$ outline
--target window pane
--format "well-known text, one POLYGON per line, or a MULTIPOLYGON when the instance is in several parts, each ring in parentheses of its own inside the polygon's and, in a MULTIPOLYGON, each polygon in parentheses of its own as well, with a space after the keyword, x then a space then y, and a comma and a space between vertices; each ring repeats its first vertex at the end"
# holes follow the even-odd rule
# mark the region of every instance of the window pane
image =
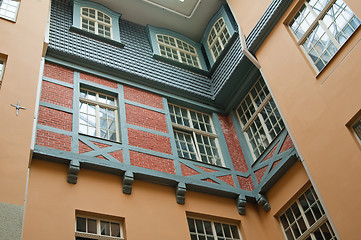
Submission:
POLYGON ((100 228, 101 226, 101 235, 105 235, 109 236, 110 234, 110 227, 109 222, 103 221, 102 220, 100 224, 101 224, 100 228))
POLYGON ((77 231, 82 232, 86 232, 86 218, 78 217, 77 216, 76 221, 77 231))
POLYGON ((97 234, 97 231, 96 220, 92 219, 87 218, 89 219, 87 219, 88 225, 88 231, 86 232, 91 233, 97 234))
POLYGON ((111 236, 116 237, 120 237, 120 224, 116 223, 111 223, 111 236))

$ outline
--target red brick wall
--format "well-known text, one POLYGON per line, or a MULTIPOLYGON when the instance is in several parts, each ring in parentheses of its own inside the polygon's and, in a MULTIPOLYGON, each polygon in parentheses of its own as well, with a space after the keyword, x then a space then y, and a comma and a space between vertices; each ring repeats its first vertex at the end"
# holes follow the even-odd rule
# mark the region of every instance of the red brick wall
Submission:
POLYGON ((66 87, 53 83, 45 81, 43 81, 42 84, 42 88, 41 99, 39 100, 46 102, 57 105, 69 108, 73 108, 72 107, 73 89, 66 87))
POLYGON ((293 147, 294 146, 292 141, 289 135, 288 134, 279 152, 280 153, 281 153, 293 147))
POLYGON ((274 154, 278 145, 278 142, 274 147, 267 155, 262 161, 262 162, 267 160, 271 158, 274 154))
POLYGON ((80 73, 80 79, 86 80, 91 82, 106 86, 116 89, 117 89, 117 83, 107 80, 91 75, 83 73, 80 73))
POLYGON ((87 152, 93 151, 95 149, 93 149, 81 141, 79 139, 79 154, 81 154, 87 152))
POLYGON ((139 126, 148 128, 163 132, 168 132, 167 130, 167 126, 165 116, 164 114, 132 105, 127 104, 125 105, 126 111, 126 119, 127 123, 133 124, 139 126))
POLYGON ((266 166, 256 171, 255 172, 255 173, 258 183, 260 183, 268 166, 266 166))
POLYGON ((118 160, 118 161, 123 162, 123 155, 122 150, 117 150, 119 151, 115 151, 110 153, 109 154, 118 160))
POLYGON ((222 127, 224 136, 226 140, 227 145, 233 164, 236 171, 245 172, 249 171, 248 170, 248 169, 243 152, 240 145, 230 116, 221 115, 219 114, 218 116, 222 127))
POLYGON ((254 190, 254 186, 253 182, 251 178, 251 176, 247 177, 248 178, 237 176, 239 183, 240 187, 245 190, 252 191, 254 190))
POLYGON ((235 186, 234 184, 233 177, 231 175, 227 175, 225 176, 221 176, 217 178, 225 182, 234 187, 235 186))
POLYGON ((182 175, 185 176, 191 176, 195 175, 200 174, 200 173, 189 167, 181 163, 181 167, 182 175))
POLYGON ((125 99, 129 100, 146 105, 158 108, 163 109, 163 106, 162 97, 158 95, 141 90, 126 86, 124 86, 124 95, 125 99))
POLYGON ((69 69, 53 64, 49 63, 45 63, 44 69, 44 73, 43 75, 47 77, 65 82, 73 84, 73 71, 69 69))
POLYGON ((129 128, 128 127, 128 131, 129 145, 147 149, 159 152, 168 153, 166 154, 171 154, 171 150, 170 139, 166 137, 146 132, 129 128))
POLYGON ((57 133, 44 130, 40 129, 37 130, 37 135, 36 144, 41 146, 53 148, 61 150, 70 152, 71 150, 71 136, 69 136, 57 133))
POLYGON ((71 131, 72 129, 72 114, 57 110, 45 107, 40 105, 39 110, 38 123, 44 125, 56 128, 62 129, 67 131, 71 131))
POLYGON ((132 165, 145 168, 163 172, 173 174, 175 174, 175 169, 173 160, 163 158, 150 155, 133 151, 130 151, 130 159, 131 165, 132 165))

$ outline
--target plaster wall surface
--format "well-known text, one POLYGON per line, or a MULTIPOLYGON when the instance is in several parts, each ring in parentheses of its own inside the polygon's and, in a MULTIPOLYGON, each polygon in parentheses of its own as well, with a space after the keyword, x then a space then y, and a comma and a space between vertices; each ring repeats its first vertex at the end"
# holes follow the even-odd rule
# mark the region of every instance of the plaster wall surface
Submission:
POLYGON ((244 233, 243 240, 262 239, 276 240, 285 239, 282 228, 278 219, 278 218, 297 198, 300 194, 310 186, 308 177, 300 161, 297 161, 282 177, 271 189, 267 194, 267 198, 271 206, 271 210, 269 212, 265 212, 261 207, 253 204, 247 204, 246 209, 246 214, 242 219, 242 229, 244 233))
MULTIPOLYGON (((358 226, 358 215, 361 196, 361 155, 360 146, 350 130, 346 125, 360 109, 361 96, 359 90, 361 86, 360 76, 361 70, 359 66, 361 53, 360 40, 361 36, 360 27, 347 41, 328 64, 320 73, 316 72, 293 37, 287 26, 288 18, 293 16, 294 12, 300 5, 301 1, 294 1, 263 44, 256 54, 268 83, 278 103, 303 158, 333 220, 341 239, 359 239, 354 233, 358 226)), ((356 0, 345 0, 357 17, 361 17, 361 3, 356 0)))
POLYGON ((23 205, 24 201, 27 175, 27 168, 29 161, 32 130, 37 86, 38 82, 40 65, 46 27, 46 22, 48 17, 49 1, 29 0, 31 1, 21 1, 17 17, 16 22, 10 21, 0 18, 0 30, 1 34, 0 43, 0 53, 6 60, 2 83, 0 91, 0 109, 1 113, 0 136, 0 146, 1 151, 0 160, 0 202, 18 205, 23 205), (15 107, 9 106, 12 104, 16 105, 19 102, 27 110, 20 110, 17 117, 15 107))
POLYGON ((219 197, 190 191, 186 193, 186 205, 180 205, 176 203, 174 188, 136 180, 133 185, 133 190, 131 195, 122 194, 122 177, 84 169, 80 170, 77 185, 66 183, 67 171, 67 166, 60 164, 34 159, 32 163, 29 182, 29 191, 26 209, 23 239, 50 239, 73 239, 75 226, 75 211, 79 210, 103 215, 119 217, 124 220, 126 239, 190 239, 186 216, 235 224, 239 227, 243 240, 260 239, 282 239, 283 234, 277 219, 275 215, 309 181, 300 162, 295 163, 291 169, 287 172, 268 194, 272 208, 270 212, 266 213, 258 206, 252 203, 247 204, 247 213, 243 216, 238 214, 234 199, 219 197))
POLYGON ((74 239, 75 221, 75 210, 81 210, 106 215, 124 218, 126 239, 170 239, 179 240, 190 239, 186 216, 187 211, 194 214, 192 216, 201 217, 205 215, 221 221, 229 221, 239 226, 241 220, 236 207, 235 200, 187 191, 185 205, 176 204, 175 188, 163 186, 158 184, 148 183, 138 180, 134 180, 132 195, 122 194, 122 177, 85 169, 81 169, 78 176, 78 184, 67 184, 67 166, 35 159, 32 162, 29 183, 29 191, 25 217, 23 240, 40 239, 64 239, 74 239))
POLYGON ((231 7, 236 14, 235 18, 236 18, 238 22, 241 26, 242 30, 245 35, 246 36, 250 35, 249 34, 255 26, 266 10, 269 5, 271 4, 272 0, 259 0, 255 1, 239 0, 228 0, 228 2, 231 7))

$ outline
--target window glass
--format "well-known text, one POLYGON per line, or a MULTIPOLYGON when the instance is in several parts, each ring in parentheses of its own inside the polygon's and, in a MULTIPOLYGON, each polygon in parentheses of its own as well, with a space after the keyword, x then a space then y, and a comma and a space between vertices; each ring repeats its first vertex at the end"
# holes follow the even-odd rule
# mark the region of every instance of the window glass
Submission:
POLYGON ((335 240, 337 239, 326 216, 324 211, 318 198, 312 186, 296 200, 279 218, 280 223, 284 231, 286 239, 290 240, 299 239, 306 239, 335 240))
POLYGON ((114 96, 110 96, 93 91, 84 89, 80 89, 79 116, 79 132, 81 133, 114 141, 119 141, 119 135, 117 117, 117 112, 118 110, 114 96))
POLYGON ((219 56, 222 51, 225 47, 231 37, 224 20, 223 18, 219 18, 213 26, 209 34, 207 42, 208 42, 209 49, 211 50, 214 60, 216 60, 219 56))
POLYGON ((111 17, 100 11, 95 9, 85 7, 81 7, 81 28, 86 31, 96 34, 100 36, 112 39, 112 24, 111 17))
POLYGON ((361 22, 346 4, 341 0, 306 0, 289 24, 289 26, 294 35, 319 72, 322 70, 341 47, 359 26, 361 22))
POLYGON ((14 21, 16 20, 17 12, 19 7, 20 1, 18 0, 1 0, 0 3, 0 17, 10 20, 14 21))
POLYGON ((237 113, 244 133, 249 145, 252 150, 252 155, 257 159, 262 153, 281 131, 284 127, 284 123, 278 110, 263 79, 259 78, 252 88, 247 94, 237 109, 237 113))
POLYGON ((226 240, 240 240, 240 236, 238 228, 236 225, 232 225, 223 223, 191 218, 189 216, 187 219, 191 238, 193 240, 193 239, 200 240, 198 239, 209 240, 221 239, 226 240))
POLYGON ((223 166, 222 160, 219 151, 217 135, 215 133, 210 116, 206 114, 198 112, 171 104, 169 104, 170 115, 173 125, 174 133, 178 154, 179 157, 199 161, 210 164, 223 166))
POLYGON ((183 41, 173 37, 165 35, 157 34, 156 36, 161 56, 192 66, 197 68, 201 68, 199 62, 199 60, 197 52, 195 48, 189 44, 183 41))
POLYGON ((76 234, 76 239, 84 239, 88 237, 92 239, 103 239, 105 238, 101 236, 110 236, 115 238, 113 239, 123 239, 122 229, 122 225, 121 222, 113 222, 115 221, 110 222, 109 220, 105 219, 92 217, 82 216, 78 215, 80 216, 76 216, 76 229, 75 236, 76 234))

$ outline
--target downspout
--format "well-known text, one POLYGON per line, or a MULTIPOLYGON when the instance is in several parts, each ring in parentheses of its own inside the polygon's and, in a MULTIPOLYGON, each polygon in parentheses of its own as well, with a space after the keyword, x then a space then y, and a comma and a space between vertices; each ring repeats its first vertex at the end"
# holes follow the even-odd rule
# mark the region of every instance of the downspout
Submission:
POLYGON ((198 0, 198 1, 190 14, 191 15, 186 15, 175 10, 169 8, 165 6, 154 2, 150 0, 142 0, 145 2, 162 9, 181 16, 185 18, 190 19, 194 14, 194 13, 198 7, 201 2, 201 0, 198 0))
POLYGON ((288 133, 290 137, 299 156, 299 158, 311 183, 322 205, 328 220, 332 227, 334 231, 337 238, 341 239, 336 227, 334 223, 323 199, 307 165, 297 144, 289 126, 285 119, 283 112, 282 112, 277 100, 272 91, 267 81, 264 73, 258 61, 249 51, 246 44, 245 37, 238 21, 232 7, 229 3, 229 0, 226 0, 231 12, 234 17, 238 27, 240 38, 241 49, 244 54, 259 70, 263 79, 264 79, 267 86, 276 105, 283 120, 288 133))

